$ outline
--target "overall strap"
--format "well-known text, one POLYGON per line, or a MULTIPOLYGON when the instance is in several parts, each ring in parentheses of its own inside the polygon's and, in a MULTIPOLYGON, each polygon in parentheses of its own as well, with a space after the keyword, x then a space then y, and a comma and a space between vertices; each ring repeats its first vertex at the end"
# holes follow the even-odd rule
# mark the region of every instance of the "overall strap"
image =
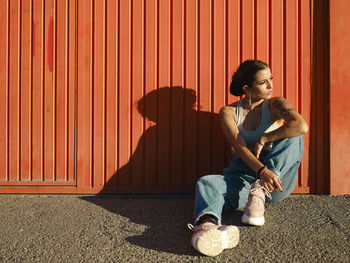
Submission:
POLYGON ((237 104, 236 110, 237 122, 237 126, 240 126, 242 123, 243 115, 243 111, 242 102, 240 99, 237 104))

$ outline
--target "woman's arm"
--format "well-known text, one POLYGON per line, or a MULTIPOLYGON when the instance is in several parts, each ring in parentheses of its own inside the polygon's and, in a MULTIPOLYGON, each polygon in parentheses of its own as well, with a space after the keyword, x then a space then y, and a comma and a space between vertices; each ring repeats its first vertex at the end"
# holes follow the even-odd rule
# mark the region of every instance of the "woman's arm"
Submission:
MULTIPOLYGON (((224 106, 220 111, 220 118, 223 131, 230 144, 234 147, 237 153, 244 163, 254 171, 257 172, 263 165, 258 159, 248 148, 243 138, 240 134, 238 128, 236 124, 236 115, 233 108, 229 106, 224 106)), ((264 185, 268 191, 272 192, 277 189, 282 190, 282 183, 278 176, 277 177, 274 173, 267 169, 264 173, 266 178, 264 185)))
POLYGON ((272 98, 269 102, 270 113, 274 122, 285 122, 285 124, 280 126, 279 128, 270 132, 261 135, 256 144, 254 148, 255 155, 256 155, 258 159, 264 144, 268 142, 273 142, 281 139, 300 136, 308 131, 308 126, 302 116, 291 106, 287 100, 281 97, 272 98))
POLYGON ((275 130, 268 133, 263 134, 260 138, 259 142, 263 144, 267 142, 271 142, 286 138, 295 137, 305 134, 308 130, 308 126, 305 121, 303 117, 295 110, 287 100, 281 97, 277 97, 270 100, 270 112, 272 117, 274 121, 284 120, 285 124, 275 130))

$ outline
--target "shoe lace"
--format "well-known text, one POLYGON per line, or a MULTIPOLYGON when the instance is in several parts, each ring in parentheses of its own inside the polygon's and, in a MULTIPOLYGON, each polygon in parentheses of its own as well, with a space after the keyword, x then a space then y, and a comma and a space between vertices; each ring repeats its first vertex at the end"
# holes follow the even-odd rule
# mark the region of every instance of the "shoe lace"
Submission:
POLYGON ((271 193, 264 187, 263 188, 264 192, 266 196, 270 199, 272 199, 271 193))
POLYGON ((257 183, 255 187, 252 189, 251 190, 252 195, 256 195, 257 192, 262 190, 265 195, 270 199, 272 199, 272 197, 270 193, 262 184, 258 183, 257 183))

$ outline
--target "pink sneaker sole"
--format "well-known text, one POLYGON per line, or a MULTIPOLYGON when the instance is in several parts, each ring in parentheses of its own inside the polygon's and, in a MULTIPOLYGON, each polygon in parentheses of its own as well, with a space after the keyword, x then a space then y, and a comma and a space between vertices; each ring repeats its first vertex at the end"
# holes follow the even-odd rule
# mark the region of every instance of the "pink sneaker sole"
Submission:
POLYGON ((239 240, 239 229, 235 226, 227 226, 220 229, 213 229, 200 234, 192 240, 192 245, 201 253, 208 256, 215 256, 220 254, 224 249, 229 248, 233 248, 238 244, 239 240))
POLYGON ((244 213, 241 219, 243 223, 251 225, 260 226, 264 225, 265 221, 264 216, 260 217, 251 217, 247 215, 244 213))

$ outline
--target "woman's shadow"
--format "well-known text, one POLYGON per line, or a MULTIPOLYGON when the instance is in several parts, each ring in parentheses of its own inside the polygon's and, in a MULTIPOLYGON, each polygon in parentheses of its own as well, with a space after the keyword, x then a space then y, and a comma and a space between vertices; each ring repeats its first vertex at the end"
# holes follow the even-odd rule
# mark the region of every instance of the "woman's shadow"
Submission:
MULTIPOLYGON (((117 194, 122 193, 128 188, 130 192, 139 193, 193 193, 195 189, 195 183, 199 177, 209 174, 222 174, 222 169, 227 166, 230 156, 230 150, 222 132, 218 114, 207 111, 200 111, 196 104, 197 98, 195 91, 176 86, 160 88, 147 94, 139 100, 136 106, 138 111, 151 125, 145 129, 137 145, 136 149, 127 163, 119 169, 105 185, 101 193, 117 194)), ((175 196, 125 196, 108 198, 100 197, 83 197, 83 199, 102 207, 111 212, 129 218, 132 223, 148 226, 142 235, 127 237, 126 241, 141 247, 178 254, 195 254, 189 245, 190 232, 186 231, 186 223, 192 221, 192 214, 194 202, 193 195, 175 196)))

